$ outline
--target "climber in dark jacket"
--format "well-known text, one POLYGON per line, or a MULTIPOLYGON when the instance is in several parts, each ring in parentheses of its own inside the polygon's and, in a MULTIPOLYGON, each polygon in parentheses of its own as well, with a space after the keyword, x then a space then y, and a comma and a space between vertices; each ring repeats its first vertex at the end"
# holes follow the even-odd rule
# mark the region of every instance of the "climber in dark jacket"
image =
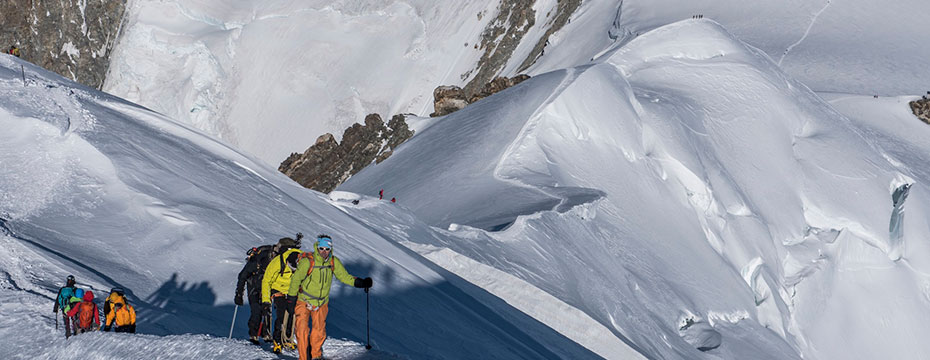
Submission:
POLYGON ((238 275, 236 293, 234 301, 236 305, 244 305, 243 292, 247 288, 247 292, 250 310, 250 316, 248 322, 250 341, 257 346, 259 337, 268 342, 272 342, 271 329, 271 311, 263 307, 261 299, 261 285, 265 269, 270 261, 276 256, 291 248, 299 248, 302 234, 298 232, 297 239, 283 238, 275 245, 267 245, 250 249, 247 253, 248 257, 245 265, 238 275))

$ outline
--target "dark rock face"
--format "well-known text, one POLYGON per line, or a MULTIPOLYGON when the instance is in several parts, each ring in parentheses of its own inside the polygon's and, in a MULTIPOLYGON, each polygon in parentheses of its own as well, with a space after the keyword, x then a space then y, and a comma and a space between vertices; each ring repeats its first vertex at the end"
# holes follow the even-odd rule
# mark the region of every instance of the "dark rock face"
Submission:
MULTIPOLYGON (((509 61, 514 51, 523 39, 526 34, 535 24, 536 12, 532 9, 536 0, 501 0, 496 18, 490 21, 482 34, 479 49, 485 50, 475 68, 461 75, 462 80, 466 79, 475 71, 475 75, 463 89, 466 98, 471 98, 477 93, 498 74, 509 61)), ((559 0, 555 14, 547 13, 546 33, 539 39, 531 52, 522 62, 518 71, 523 71, 535 62, 542 54, 550 36, 569 22, 570 17, 581 4, 581 0, 559 0)))
POLYGON ((469 99, 468 103, 470 104, 516 85, 531 77, 523 73, 512 78, 508 78, 503 76, 497 77, 482 87, 480 91, 472 95, 469 99))
POLYGON ((468 104, 463 91, 459 86, 439 86, 433 91, 434 101, 434 112, 429 116, 432 117, 443 116, 463 108, 468 104))
POLYGON ((442 116, 464 108, 467 105, 478 101, 512 86, 516 85, 525 80, 530 78, 528 75, 522 74, 511 78, 503 77, 498 77, 486 84, 479 90, 466 99, 464 91, 460 88, 456 86, 439 86, 434 91, 434 112, 429 116, 433 117, 442 116))
POLYGON ((126 0, 58 1, 26 0, 0 0, 0 48, 7 49, 12 45, 19 47, 23 59, 55 72, 78 82, 98 89, 102 87, 109 64, 109 55, 116 42, 121 21, 125 7, 126 0))
POLYGON ((551 24, 544 35, 538 41, 534 48, 527 57, 521 64, 517 71, 522 72, 528 68, 544 53, 544 49, 551 35, 559 30, 570 21, 570 17, 581 4, 582 0, 559 0, 557 7, 556 14, 549 14, 554 16, 550 18, 551 24))
POLYGON ((369 114, 365 119, 365 125, 354 124, 344 132, 342 142, 337 144, 332 134, 324 134, 317 139, 315 144, 302 153, 293 153, 278 166, 280 171, 305 187, 326 193, 330 192, 347 179, 374 161, 379 163, 389 157, 395 148, 413 136, 413 131, 408 128, 403 115, 394 115, 386 127, 379 114, 369 114))
POLYGON ((913 114, 926 123, 930 124, 930 95, 925 95, 922 99, 909 102, 913 114))

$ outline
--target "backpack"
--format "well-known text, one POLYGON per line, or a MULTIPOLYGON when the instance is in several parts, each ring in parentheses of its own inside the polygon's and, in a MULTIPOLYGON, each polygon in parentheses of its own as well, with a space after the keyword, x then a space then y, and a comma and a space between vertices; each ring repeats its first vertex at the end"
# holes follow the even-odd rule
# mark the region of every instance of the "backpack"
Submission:
POLYGON ((274 245, 264 245, 257 248, 253 255, 252 255, 257 263, 258 275, 262 275, 264 271, 267 266, 276 255, 274 252, 274 245))
POLYGON ((70 300, 75 294, 76 287, 64 287, 60 289, 58 300, 57 298, 60 309, 66 309, 70 308, 70 300))
POLYGON ((94 319, 97 314, 97 308, 95 303, 89 302, 83 302, 77 306, 80 306, 81 308, 78 312, 78 327, 82 329, 89 329, 93 327, 94 319))
MULTIPOLYGON (((314 268, 314 252, 310 251, 300 253, 298 260, 298 264, 301 259, 305 258, 309 259, 310 265, 308 269, 307 274, 309 276, 314 268)), ((333 272, 335 271, 334 260, 334 256, 330 254, 329 261, 329 266, 333 272)))

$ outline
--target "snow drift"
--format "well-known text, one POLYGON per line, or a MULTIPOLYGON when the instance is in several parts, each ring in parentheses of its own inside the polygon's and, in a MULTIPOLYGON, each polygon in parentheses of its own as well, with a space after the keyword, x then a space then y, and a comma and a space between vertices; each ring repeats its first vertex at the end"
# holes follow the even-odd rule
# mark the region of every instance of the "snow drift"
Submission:
MULTIPOLYGON (((448 229, 437 236, 393 234, 431 250, 446 248, 521 279, 580 310, 651 358, 913 358, 930 350, 921 335, 930 332, 927 287, 927 245, 919 241, 930 234, 926 218, 928 199, 920 185, 928 180, 923 160, 928 152, 926 126, 900 115, 889 119, 900 123, 876 125, 846 118, 801 83, 786 75, 768 55, 738 40, 712 20, 686 20, 645 33, 587 65, 543 74, 441 119, 396 150, 391 158, 352 177, 340 190, 374 195, 381 188, 429 224, 448 229), (893 193, 904 185, 914 185, 902 206, 907 212, 898 236, 891 236, 893 193), (876 140, 875 125, 885 131, 876 140), (894 141, 900 132, 906 143, 894 141)), ((375 224, 390 232, 392 219, 375 224)))

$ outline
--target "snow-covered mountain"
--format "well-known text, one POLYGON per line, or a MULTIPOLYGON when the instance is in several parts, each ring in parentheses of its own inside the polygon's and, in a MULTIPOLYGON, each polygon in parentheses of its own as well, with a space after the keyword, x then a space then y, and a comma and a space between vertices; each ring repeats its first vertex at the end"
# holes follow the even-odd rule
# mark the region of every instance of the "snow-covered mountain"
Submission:
MULTIPOLYGON (((928 127, 910 115, 906 103, 914 97, 874 97, 870 94, 914 92, 925 73, 914 72, 910 62, 923 52, 902 46, 920 37, 887 37, 896 57, 884 63, 884 53, 863 50, 855 63, 831 67, 833 73, 800 71, 808 66, 829 66, 839 40, 861 27, 877 31, 882 24, 900 26, 887 31, 921 30, 909 15, 890 16, 897 5, 766 3, 753 16, 739 16, 749 5, 724 0, 676 7, 672 3, 584 2, 564 29, 552 35, 545 52, 529 70, 535 77, 443 118, 412 119, 417 134, 383 163, 368 167, 329 196, 300 187, 275 170, 273 154, 319 134, 301 127, 312 107, 329 108, 336 97, 359 114, 372 112, 363 99, 378 98, 392 111, 427 106, 418 95, 474 66, 475 57, 454 51, 480 31, 496 2, 130 2, 131 23, 110 88, 131 101, 85 88, 10 56, 0 56, 0 354, 5 358, 271 358, 269 353, 237 340, 227 340, 236 275, 243 263, 245 249, 297 232, 333 234, 337 253, 353 274, 374 277, 371 295, 372 351, 366 353, 365 296, 360 290, 335 285, 326 355, 333 358, 925 359, 930 314, 927 202, 928 127), (142 335, 87 334, 66 342, 55 329, 51 299, 67 274, 101 295, 114 285, 130 288, 142 335), (876 18, 875 29, 851 20, 863 5, 876 18), (138 100, 168 117, 129 102, 138 100)), ((245 337, 245 313, 239 313, 233 337, 245 337)), ((555 1, 534 3, 540 17, 555 1)), ((528 53, 522 41, 513 54, 528 53)))
POLYGON ((711 348, 704 357, 734 359, 921 358, 930 351, 923 337, 930 332, 928 285, 928 198, 921 185, 929 180, 926 165, 930 128, 908 113, 907 98, 837 97, 832 101, 858 117, 847 118, 800 82, 785 74, 768 55, 739 41, 712 20, 686 20, 651 31, 585 65, 543 74, 434 123, 396 151, 391 158, 356 175, 338 189, 370 195, 384 189, 423 221, 446 229, 447 238, 392 230, 393 217, 379 222, 384 231, 422 247, 424 254, 442 263, 448 259, 431 253, 450 251, 515 276, 580 310, 652 358, 700 358, 697 348, 711 348), (899 192, 911 184, 909 195, 899 192))
MULTIPOLYGON (((551 328, 365 225, 365 220, 345 214, 344 204, 303 188, 269 166, 187 126, 123 100, 89 89, 10 56, 0 56, 0 128, 0 219, 4 251, 0 257, 0 309, 4 324, 0 358, 85 358, 81 351, 92 347, 96 358, 140 358, 153 351, 167 358, 227 358, 241 352, 246 358, 268 356, 250 345, 202 336, 156 337, 152 335, 187 334, 227 335, 234 308, 231 304, 237 275, 243 264, 246 249, 298 232, 332 234, 336 251, 352 274, 372 276, 376 284, 371 293, 371 340, 376 349, 371 358, 409 357, 414 358, 591 358, 595 354, 551 328), (126 287, 139 314, 139 332, 151 335, 137 338, 108 334, 95 334, 66 341, 56 329, 52 305, 57 289, 68 274, 75 274, 79 286, 103 295, 113 286, 126 287), (20 65, 26 66, 27 87, 20 80, 20 65)), ((360 290, 335 284, 327 331, 333 340, 325 351, 332 358, 356 358, 366 338, 366 297, 360 290)), ((245 315, 241 311, 233 335, 240 339, 245 338, 245 315)), ((366 199, 359 206, 384 207, 389 205, 366 199)), ((419 231, 428 231, 428 224, 408 224, 419 231)))
POLYGON ((511 77, 522 71, 534 75, 590 63, 591 59, 654 28, 699 14, 720 23, 738 38, 765 52, 789 74, 815 90, 862 94, 901 95, 924 93, 930 80, 924 61, 930 57, 930 34, 923 19, 930 10, 930 2, 915 0, 888 2, 861 0, 838 2, 827 0, 809 1, 669 0, 651 1, 631 0, 583 1, 559 31, 548 34, 566 1, 545 0, 529 1, 471 0, 454 1, 410 0, 326 0, 225 1, 133 0, 128 3, 121 39, 114 51, 104 90, 190 124, 276 166, 292 152, 302 152, 327 131, 341 137, 342 130, 373 112, 387 118, 400 112, 425 116, 432 112, 432 92, 437 85, 463 85, 475 77, 485 55, 484 36, 520 28, 511 32, 523 34, 514 44, 495 38, 493 51, 510 53, 497 74, 511 77), (535 21, 512 24, 497 18, 499 13, 532 15, 535 21), (546 47, 527 70, 523 66, 541 41, 546 47))

